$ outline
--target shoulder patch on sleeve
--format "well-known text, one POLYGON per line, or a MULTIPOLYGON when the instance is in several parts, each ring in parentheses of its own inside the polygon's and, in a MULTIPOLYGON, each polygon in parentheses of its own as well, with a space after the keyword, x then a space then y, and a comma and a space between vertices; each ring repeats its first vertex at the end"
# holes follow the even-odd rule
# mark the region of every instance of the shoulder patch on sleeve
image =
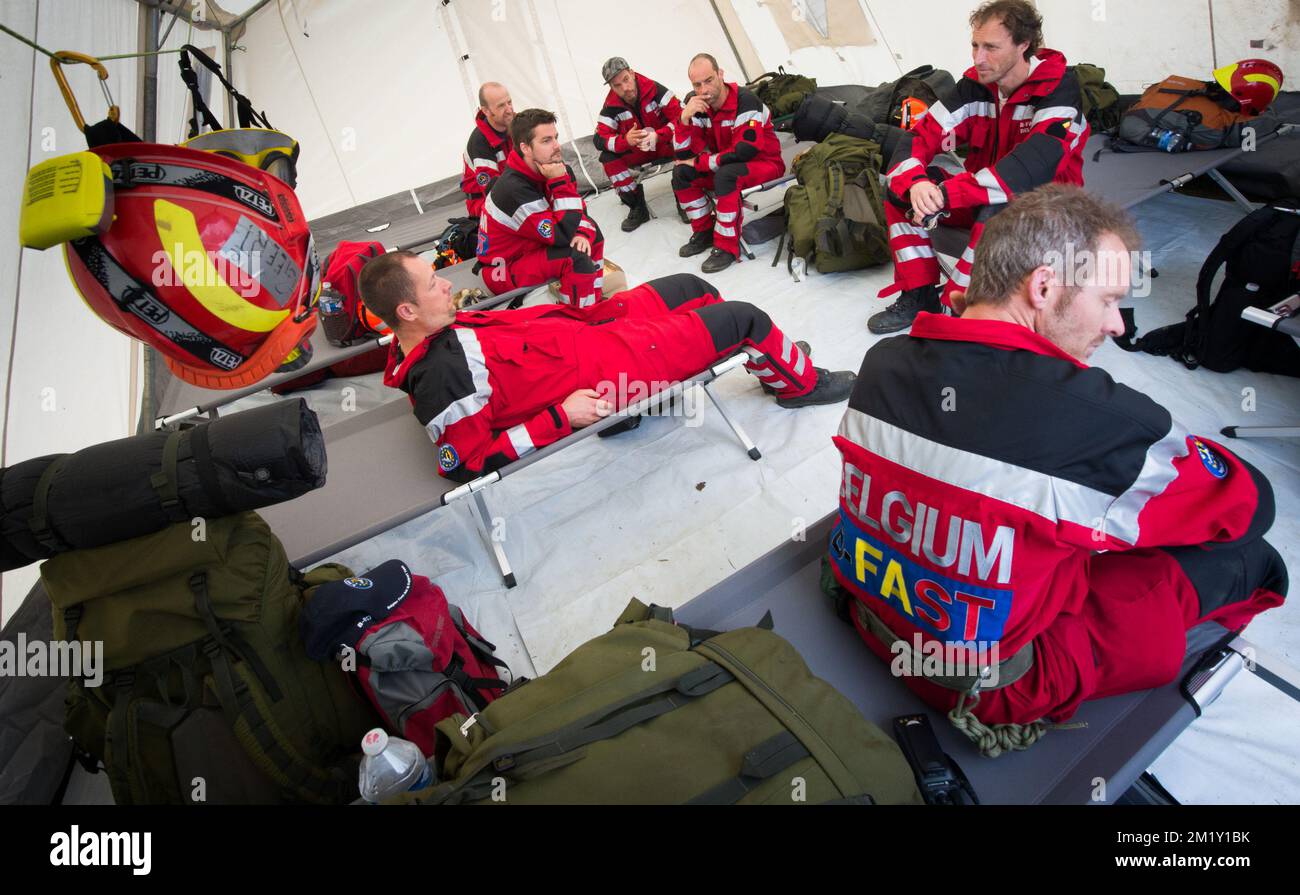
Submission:
POLYGON ((444 472, 450 472, 460 465, 460 458, 454 446, 448 443, 445 443, 439 446, 438 457, 439 468, 444 472))
POLYGON ((1194 436, 1188 436, 1188 445, 1194 450, 1204 466, 1211 475, 1218 479, 1222 479, 1227 476, 1228 468, 1223 459, 1208 445, 1200 439, 1194 436))

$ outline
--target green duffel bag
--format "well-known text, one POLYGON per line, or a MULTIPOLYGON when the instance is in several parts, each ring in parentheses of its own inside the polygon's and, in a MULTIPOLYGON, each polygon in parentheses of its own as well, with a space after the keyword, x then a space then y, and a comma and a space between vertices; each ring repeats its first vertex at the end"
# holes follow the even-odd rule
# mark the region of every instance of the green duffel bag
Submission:
POLYGON ((881 164, 880 148, 877 143, 843 134, 830 134, 827 138, 795 159, 791 169, 799 181, 785 193, 788 236, 792 256, 802 257, 822 273, 861 269, 891 261, 880 178, 881 164))
POLYGON ((433 761, 443 782, 393 798, 392 804, 797 804, 802 803, 921 804, 913 773, 897 745, 827 683, 813 676, 795 649, 772 631, 756 627, 720 633, 695 631, 672 624, 671 612, 633 600, 611 631, 582 645, 545 675, 509 691, 471 719, 459 714, 439 724, 440 747, 433 761))
POLYGON ((43 563, 40 575, 52 603, 55 640, 103 643, 103 681, 70 677, 64 725, 85 759, 103 763, 117 804, 248 803, 346 803, 358 797, 357 756, 362 735, 376 724, 375 715, 338 664, 309 660, 297 628, 300 607, 320 583, 353 575, 346 567, 329 563, 302 576, 289 566, 281 543, 257 514, 248 512, 220 518, 176 523, 160 532, 109 545, 59 554, 43 563))

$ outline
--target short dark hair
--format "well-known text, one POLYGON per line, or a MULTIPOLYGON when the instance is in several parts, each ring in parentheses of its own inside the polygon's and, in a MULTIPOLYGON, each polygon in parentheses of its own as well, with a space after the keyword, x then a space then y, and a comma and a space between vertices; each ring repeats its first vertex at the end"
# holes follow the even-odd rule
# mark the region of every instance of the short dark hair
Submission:
MULTIPOLYGON (((1055 266, 1055 260, 1085 252, 1096 253, 1102 236, 1110 232, 1122 241, 1130 253, 1140 248, 1140 238, 1129 215, 1119 208, 1089 194, 1077 186, 1061 184, 1047 184, 1019 197, 989 220, 976 249, 965 303, 995 306, 1006 304, 1034 270, 1045 265, 1055 266)), ((1078 286, 1067 286, 1067 296, 1077 292, 1078 286)), ((1062 270, 1061 282, 1068 283, 1066 272, 1062 270)))
POLYGON ((719 71, 718 63, 716 59, 713 55, 706 53, 697 53, 690 61, 688 68, 700 60, 706 60, 711 64, 713 71, 719 71))
POLYGON ((379 317, 394 330, 398 328, 397 305, 404 303, 413 303, 415 299, 415 284, 410 274, 405 268, 405 260, 409 258, 420 259, 418 254, 405 250, 396 250, 368 260, 362 268, 358 280, 358 290, 362 301, 368 309, 379 317))
POLYGON ((534 132, 538 126, 546 124, 555 124, 557 120, 555 115, 551 111, 533 108, 524 110, 516 115, 510 127, 512 144, 517 148, 525 143, 531 144, 534 132))
POLYGON ((1043 45, 1043 18, 1028 0, 993 0, 984 3, 971 14, 970 25, 973 29, 982 26, 994 19, 998 19, 1010 33, 1014 44, 1029 43, 1024 58, 1028 61, 1036 55, 1043 45))

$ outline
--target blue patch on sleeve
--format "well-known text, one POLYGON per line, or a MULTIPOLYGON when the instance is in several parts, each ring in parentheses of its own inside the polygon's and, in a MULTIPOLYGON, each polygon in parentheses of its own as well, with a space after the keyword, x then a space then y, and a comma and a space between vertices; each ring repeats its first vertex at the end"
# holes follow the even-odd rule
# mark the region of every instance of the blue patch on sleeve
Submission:
POLYGON ((1228 471, 1227 466, 1223 459, 1201 440, 1193 436, 1189 436, 1188 441, 1190 446, 1195 450, 1201 461, 1209 473, 1216 478, 1221 479, 1225 478, 1228 471))
POLYGON ((550 240, 553 234, 553 221, 548 218, 541 220, 537 225, 537 230, 539 234, 543 239, 550 240))
POLYGON ((450 472, 460 465, 460 459, 457 452, 453 446, 449 444, 440 445, 439 452, 439 467, 444 472, 450 472))

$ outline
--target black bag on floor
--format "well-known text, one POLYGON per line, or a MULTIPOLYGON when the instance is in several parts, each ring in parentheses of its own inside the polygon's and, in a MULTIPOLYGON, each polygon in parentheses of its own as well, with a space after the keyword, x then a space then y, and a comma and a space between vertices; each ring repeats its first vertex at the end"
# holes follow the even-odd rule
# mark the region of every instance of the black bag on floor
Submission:
POLYGON ((1245 307, 1268 308, 1300 290, 1300 203, 1289 201, 1257 209, 1234 226, 1221 239, 1204 264, 1197 280, 1197 304, 1189 311, 1185 322, 1157 329, 1137 339, 1131 309, 1124 309, 1127 333, 1115 342, 1126 350, 1173 357, 1192 369, 1201 366, 1221 373, 1245 367, 1252 370, 1300 377, 1300 348, 1290 336, 1241 319, 1245 307), (1209 293, 1219 269, 1226 264, 1226 277, 1213 301, 1209 293))
POLYGON ((0 569, 9 570, 74 549, 91 548, 157 532, 178 521, 225 516, 290 500, 325 484, 326 450, 317 418, 302 399, 280 401, 177 432, 155 432, 91 446, 73 454, 47 455, 0 470, 0 569))

